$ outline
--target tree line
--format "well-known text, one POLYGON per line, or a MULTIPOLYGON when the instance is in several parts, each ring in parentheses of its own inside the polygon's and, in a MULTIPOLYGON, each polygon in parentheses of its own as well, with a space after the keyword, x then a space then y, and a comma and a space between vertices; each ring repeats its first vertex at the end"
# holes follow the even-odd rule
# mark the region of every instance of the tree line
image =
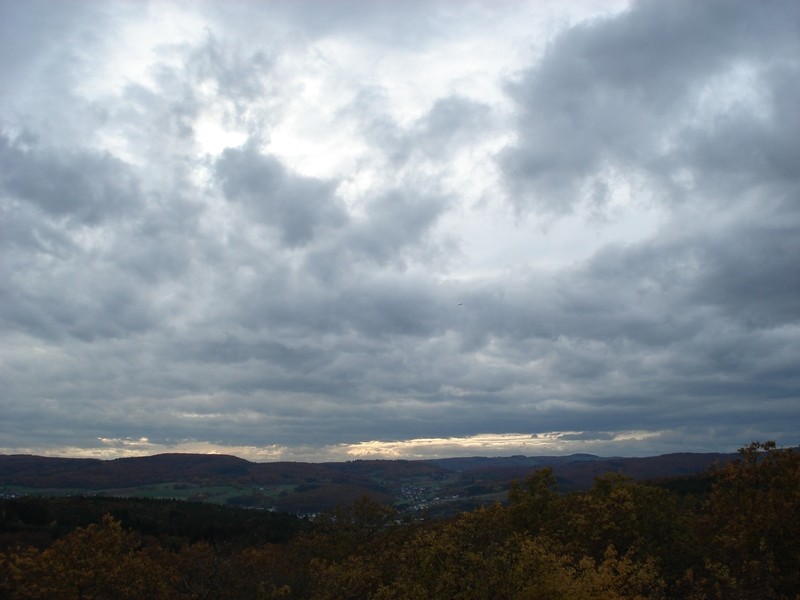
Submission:
POLYGON ((20 503, 5 502, 1 517, 18 542, 28 533, 27 543, 8 544, 0 557, 0 599, 83 599, 373 599, 618 600, 684 598, 690 600, 800 600, 800 452, 777 448, 774 442, 754 443, 740 450, 738 461, 712 468, 705 476, 655 484, 639 482, 614 473, 597 478, 590 491, 559 494, 552 469, 541 469, 512 487, 506 503, 488 506, 445 519, 417 521, 402 518, 391 506, 379 504, 366 497, 307 522, 262 511, 227 511, 232 521, 227 531, 222 516, 210 508, 205 517, 188 516, 186 504, 119 505, 90 523, 54 533, 51 538, 34 537, 59 523, 45 523, 38 529, 24 529, 23 520, 48 520, 49 512, 19 515, 20 503), (217 524, 203 531, 202 522, 217 524))

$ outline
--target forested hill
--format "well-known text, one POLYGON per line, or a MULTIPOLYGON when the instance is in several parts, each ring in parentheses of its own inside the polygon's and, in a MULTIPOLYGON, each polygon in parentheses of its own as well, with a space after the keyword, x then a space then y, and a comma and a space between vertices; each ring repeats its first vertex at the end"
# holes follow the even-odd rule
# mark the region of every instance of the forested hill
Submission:
POLYGON ((524 479, 538 469, 553 467, 560 491, 588 490, 596 477, 609 472, 621 473, 640 480, 660 479, 702 473, 712 464, 729 462, 736 455, 682 453, 642 458, 607 458, 584 454, 565 456, 533 457, 522 456, 454 458, 415 461, 401 460, 358 460, 345 462, 315 463, 290 462, 254 463, 234 456, 189 454, 168 454, 111 460, 59 458, 24 455, 0 455, 0 492, 6 495, 23 494, 91 493, 97 495, 178 498, 244 506, 265 507, 300 513, 317 512, 350 502, 364 495, 403 508, 413 509, 449 506, 458 510, 505 499, 513 481, 524 479))
POLYGON ((538 469, 552 467, 560 481, 571 488, 585 488, 591 485, 594 477, 610 472, 622 473, 638 479, 655 479, 699 473, 715 463, 725 463, 735 458, 737 454, 705 453, 680 453, 641 458, 601 457, 587 454, 533 457, 526 456, 449 458, 428 460, 362 460, 322 463, 285 462, 255 463, 234 456, 210 454, 181 454, 177 453, 109 460, 47 457, 30 455, 0 455, 0 485, 13 485, 54 488, 83 487, 88 488, 127 487, 167 482, 262 484, 284 483, 299 484, 314 478, 336 478, 340 483, 362 484, 376 480, 400 480, 422 476, 444 476, 459 474, 463 478, 495 480, 523 477, 538 469))
MULTIPOLYGON (((741 450, 737 458, 696 477, 681 477, 654 485, 612 473, 596 478, 589 490, 560 493, 552 468, 540 468, 507 490, 506 501, 436 519, 423 519, 365 497, 309 519, 263 510, 246 510, 193 502, 97 497, 23 497, 0 499, 0 600, 95 598, 174 600, 240 600, 244 599, 319 600, 535 599, 574 600, 797 600, 800 596, 800 451, 777 448, 774 442, 754 443, 741 450)), ((381 463, 364 461, 341 466, 369 479, 381 463)), ((483 460, 455 464, 468 474, 488 466, 483 460)), ((412 481, 416 463, 394 465, 412 481)), ((156 463, 180 461, 175 457, 153 457, 156 463)), ((592 464, 603 460, 582 456, 581 463, 592 464)), ((203 462, 195 456, 188 461, 196 467, 203 462)), ((509 461, 527 466, 522 456, 509 461)), ((668 465, 684 457, 672 456, 668 465)), ((448 471, 432 471, 438 478, 448 471)))

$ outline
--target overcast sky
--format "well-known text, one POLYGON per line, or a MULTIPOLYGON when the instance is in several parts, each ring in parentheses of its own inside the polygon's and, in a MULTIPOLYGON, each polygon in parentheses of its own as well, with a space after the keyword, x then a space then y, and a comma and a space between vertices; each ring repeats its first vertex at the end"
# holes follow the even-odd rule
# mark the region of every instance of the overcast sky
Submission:
POLYGON ((0 452, 110 457, 175 451, 224 452, 259 461, 567 453, 638 456, 679 451, 731 451, 757 439, 800 444, 800 4, 795 0, 490 1, 290 0, 192 3, 0 0, 0 452))

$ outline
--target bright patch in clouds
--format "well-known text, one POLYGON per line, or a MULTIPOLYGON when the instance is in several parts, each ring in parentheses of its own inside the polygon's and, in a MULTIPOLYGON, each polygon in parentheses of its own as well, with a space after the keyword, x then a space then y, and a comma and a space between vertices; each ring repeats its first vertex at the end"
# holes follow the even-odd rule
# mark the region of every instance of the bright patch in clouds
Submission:
MULTIPOLYGON (((111 459, 166 453, 187 453, 235 455, 254 462, 285 461, 338 461, 366 459, 395 460, 420 460, 449 457, 470 456, 557 455, 603 451, 614 448, 626 455, 625 443, 659 440, 665 432, 630 431, 626 432, 599 432, 587 434, 583 432, 553 432, 537 434, 482 434, 460 438, 432 438, 395 441, 369 441, 350 444, 339 444, 325 447, 303 446, 290 447, 274 445, 265 447, 225 445, 189 440, 163 444, 154 443, 144 437, 136 439, 99 438, 100 445, 89 448, 23 448, 24 453, 54 456, 111 459)), ((641 445, 635 445, 636 450, 641 451, 641 445)), ((660 448, 657 443, 652 448, 660 448)))
POLYGON ((200 119, 195 126, 195 137, 200 147, 201 152, 212 155, 219 155, 225 148, 242 146, 247 140, 247 134, 243 132, 233 131, 226 127, 224 123, 210 116, 200 119))

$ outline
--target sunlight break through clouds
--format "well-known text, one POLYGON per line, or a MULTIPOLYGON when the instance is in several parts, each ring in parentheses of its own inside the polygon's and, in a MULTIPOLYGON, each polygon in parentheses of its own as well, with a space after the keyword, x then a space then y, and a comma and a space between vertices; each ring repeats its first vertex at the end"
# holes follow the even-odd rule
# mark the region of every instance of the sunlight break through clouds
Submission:
POLYGON ((190 453, 235 455, 254 462, 289 461, 341 461, 359 459, 373 459, 390 460, 394 459, 415 460, 462 456, 555 455, 598 452, 607 454, 624 442, 656 442, 650 446, 637 446, 638 451, 659 452, 662 447, 658 443, 667 432, 554 432, 538 434, 482 434, 460 438, 436 438, 381 442, 375 441, 333 445, 326 447, 297 446, 285 447, 276 445, 265 447, 224 445, 188 440, 165 444, 157 444, 144 437, 136 439, 99 438, 100 445, 93 448, 25 448, 16 450, 39 455, 109 459, 124 458, 164 453, 190 453))
POLYGON ((364 459, 374 458, 387 459, 419 459, 464 456, 473 456, 570 454, 609 448, 621 442, 632 441, 638 442, 660 437, 660 432, 648 432, 633 431, 612 433, 602 432, 594 435, 583 432, 555 432, 536 434, 482 434, 461 438, 447 438, 415 439, 391 442, 372 441, 342 446, 349 457, 364 459))
POLYGON ((482 454, 586 452, 626 456, 677 451, 731 451, 756 439, 800 444, 800 171, 800 6, 793 0, 694 0, 454 2, 92 2, 0 0, 0 447, 4 452, 113 457, 172 451, 233 453, 253 460, 318 460, 482 454))

